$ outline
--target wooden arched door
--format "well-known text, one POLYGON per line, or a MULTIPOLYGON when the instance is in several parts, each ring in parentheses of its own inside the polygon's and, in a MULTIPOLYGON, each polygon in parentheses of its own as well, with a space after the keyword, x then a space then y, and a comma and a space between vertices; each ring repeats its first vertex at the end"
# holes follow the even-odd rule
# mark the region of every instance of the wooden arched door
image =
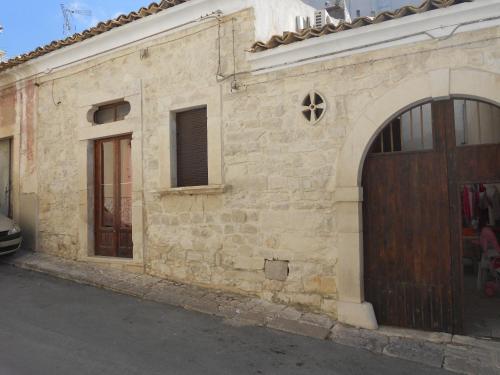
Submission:
POLYGON ((469 181, 500 180, 500 109, 488 104, 456 99, 423 104, 401 114, 391 121, 378 135, 372 145, 364 165, 363 176, 364 199, 363 208, 365 299, 373 304, 379 324, 448 332, 460 332, 462 327, 462 248, 460 236, 460 197, 459 190, 462 183, 469 181), (483 121, 483 134, 486 127, 489 132, 464 142, 464 133, 481 127, 481 113, 490 117, 483 121), (477 119, 468 118, 464 111, 475 106, 477 119))

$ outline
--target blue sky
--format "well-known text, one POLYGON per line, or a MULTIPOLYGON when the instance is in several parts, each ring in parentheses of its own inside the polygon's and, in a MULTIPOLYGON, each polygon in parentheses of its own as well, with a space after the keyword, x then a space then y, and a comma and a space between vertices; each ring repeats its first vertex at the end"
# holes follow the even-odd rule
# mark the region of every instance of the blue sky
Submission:
POLYGON ((105 21, 122 13, 127 13, 149 4, 153 0, 41 0, 24 0, 20 1, 2 0, 0 4, 0 24, 4 26, 4 31, 0 36, 0 50, 5 50, 9 58, 25 52, 29 52, 39 46, 49 43, 54 40, 63 39, 63 18, 60 6, 61 2, 69 7, 88 10, 92 10, 92 17, 76 16, 72 20, 76 31, 81 31, 101 21, 105 21))
MULTIPOLYGON (((149 4, 154 0, 23 0, 19 1, 5 0, 0 0, 0 23, 4 28, 4 32, 0 34, 0 50, 4 50, 8 57, 13 57, 49 43, 52 41, 64 38, 63 29, 64 22, 60 4, 64 3, 69 8, 93 11, 91 17, 75 15, 72 19, 74 31, 78 32, 93 26, 99 22, 114 18, 123 13, 127 13, 149 4)), ((349 8, 356 9, 361 8, 362 14, 370 14, 370 10, 378 11, 389 8, 395 8, 409 3, 418 4, 423 0, 347 0, 349 8)), ((320 7, 325 4, 325 0, 303 0, 312 5, 320 7)))

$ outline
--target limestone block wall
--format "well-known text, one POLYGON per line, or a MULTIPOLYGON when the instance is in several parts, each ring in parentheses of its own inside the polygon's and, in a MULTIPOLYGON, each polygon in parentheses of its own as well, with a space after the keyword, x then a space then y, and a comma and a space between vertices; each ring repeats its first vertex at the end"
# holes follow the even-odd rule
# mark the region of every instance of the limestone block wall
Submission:
POLYGON ((36 195, 36 150, 35 127, 38 102, 37 91, 33 79, 21 83, 6 85, 0 88, 0 139, 11 139, 11 164, 10 168, 11 182, 11 198, 13 219, 20 223, 26 231, 23 241, 25 247, 33 249, 36 245, 36 218, 37 214, 36 195))
MULTIPOLYGON (((81 97, 77 92, 79 87, 85 87, 84 83, 70 82, 71 75, 65 78, 42 80, 38 89, 39 97, 37 132, 37 146, 38 152, 37 161, 38 207, 38 237, 37 250, 68 258, 75 258, 78 246, 78 207, 79 203, 78 186, 78 167, 76 150, 78 145, 77 130, 78 119, 71 113, 81 104, 79 101, 81 97)), ((99 86, 96 81, 94 87, 99 86)))
POLYGON ((16 123, 16 113, 17 93, 15 87, 6 87, 2 92, 0 98, 0 108, 2 109, 0 113, 0 127, 2 130, 13 127, 16 123))
MULTIPOLYGON (((134 144, 141 147, 141 153, 135 156, 134 203, 141 214, 140 223, 142 241, 135 250, 142 256, 132 261, 143 272, 184 282, 254 294, 266 299, 300 305, 337 316, 338 274, 352 271, 338 269, 339 252, 355 251, 357 244, 339 237, 339 228, 359 223, 360 218, 344 215, 342 207, 335 203, 339 155, 346 139, 375 100, 404 82, 437 69, 472 68, 500 73, 498 28, 457 35, 445 41, 434 41, 371 52, 259 75, 250 74, 245 51, 253 42, 255 33, 252 10, 247 10, 222 19, 220 26, 216 20, 194 26, 39 78, 36 132, 36 189, 38 213, 38 250, 69 258, 92 261, 82 256, 82 235, 92 224, 92 219, 90 203, 82 192, 90 182, 91 142, 84 134, 95 131, 85 118, 88 108, 106 101, 127 98, 133 98, 131 117, 134 144), (226 186, 223 194, 171 195, 165 174, 169 145, 168 130, 172 120, 172 111, 207 105, 209 133, 209 183, 226 186), (301 113, 302 99, 312 90, 318 90, 327 100, 327 110, 323 119, 314 126, 306 122, 301 113), (265 263, 274 260, 288 261, 289 272, 285 281, 267 279, 264 271, 265 263)), ((114 260, 103 260, 114 266, 114 260)))

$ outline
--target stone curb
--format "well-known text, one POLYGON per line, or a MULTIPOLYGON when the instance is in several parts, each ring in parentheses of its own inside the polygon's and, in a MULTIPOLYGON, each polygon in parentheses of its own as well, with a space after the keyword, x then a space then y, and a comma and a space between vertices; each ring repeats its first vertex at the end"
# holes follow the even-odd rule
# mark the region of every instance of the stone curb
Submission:
POLYGON ((289 306, 277 304, 255 298, 173 282, 164 279, 142 274, 134 274, 119 270, 105 268, 86 263, 69 260, 41 253, 21 252, 3 261, 15 267, 47 274, 64 279, 101 288, 155 302, 168 304, 190 310, 213 315, 223 318, 227 324, 238 326, 246 325, 261 326, 300 335, 323 339, 326 339, 336 321, 325 315, 303 312, 289 306))
POLYGON ((337 323, 326 315, 303 312, 289 306, 269 302, 256 298, 183 284, 143 274, 139 275, 80 262, 68 260, 40 253, 21 252, 3 260, 6 263, 19 268, 30 270, 148 300, 180 307, 190 310, 221 317, 227 324, 235 326, 258 326, 319 339, 327 339, 340 344, 366 350, 375 353, 425 364, 429 366, 464 374, 500 374, 500 342, 442 333, 422 332, 413 330, 383 327, 375 331, 350 327, 337 323))
POLYGON ((339 323, 332 328, 330 338, 334 342, 352 347, 364 349, 375 353, 425 364, 432 367, 441 368, 452 372, 475 375, 480 374, 500 374, 500 342, 490 340, 439 333, 435 333, 383 327, 375 331, 344 326, 339 323))

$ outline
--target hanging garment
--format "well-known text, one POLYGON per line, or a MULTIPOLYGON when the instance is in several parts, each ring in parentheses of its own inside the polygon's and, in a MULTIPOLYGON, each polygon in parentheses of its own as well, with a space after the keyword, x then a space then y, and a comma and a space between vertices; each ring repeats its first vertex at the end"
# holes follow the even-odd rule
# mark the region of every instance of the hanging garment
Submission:
POLYGON ((470 198, 471 198, 470 192, 467 186, 464 186, 463 192, 462 195, 462 205, 464 221, 465 219, 468 224, 472 219, 471 202, 470 198))

